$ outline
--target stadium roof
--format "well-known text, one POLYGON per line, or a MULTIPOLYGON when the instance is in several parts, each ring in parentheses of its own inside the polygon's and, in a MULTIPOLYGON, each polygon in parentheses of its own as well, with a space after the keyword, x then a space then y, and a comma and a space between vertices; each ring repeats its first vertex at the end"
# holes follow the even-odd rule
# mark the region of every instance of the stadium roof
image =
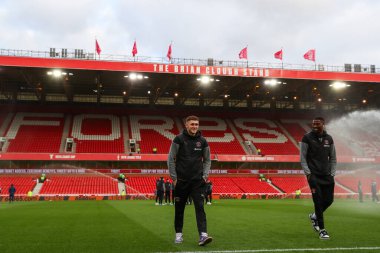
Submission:
POLYGON ((80 57, 52 57, 47 53, 35 56, 31 54, 5 54, 1 50, 0 61, 0 101, 28 100, 66 102, 84 100, 90 102, 150 104, 222 106, 235 107, 265 107, 280 103, 282 108, 296 108, 295 104, 304 103, 312 108, 325 105, 327 110, 349 105, 348 109, 355 109, 365 106, 378 109, 380 105, 380 76, 375 69, 361 67, 354 69, 340 69, 316 64, 313 69, 293 69, 289 66, 262 64, 253 64, 246 62, 226 62, 209 59, 204 61, 184 59, 174 59, 170 62, 159 61, 155 62, 126 60, 99 60, 80 57), (351 86, 339 91, 334 91, 330 85, 335 81, 344 82, 351 86), (202 75, 210 78, 209 83, 200 82, 202 75), (131 73, 141 74, 141 78, 131 79, 131 73), (61 71, 54 73, 55 69, 61 71))

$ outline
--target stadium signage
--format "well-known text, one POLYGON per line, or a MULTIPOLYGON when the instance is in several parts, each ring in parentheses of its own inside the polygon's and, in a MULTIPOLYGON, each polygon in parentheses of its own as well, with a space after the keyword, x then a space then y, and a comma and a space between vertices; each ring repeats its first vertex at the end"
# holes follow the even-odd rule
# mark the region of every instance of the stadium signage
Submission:
POLYGON ((50 154, 49 156, 52 161, 52 159, 57 160, 61 160, 59 159, 68 160, 74 160, 76 159, 76 155, 68 154, 70 155, 64 154, 65 155, 61 155, 57 154, 59 155, 50 154))
POLYGON ((275 161, 275 158, 272 156, 242 156, 242 161, 275 161))
POLYGON ((184 65, 158 64, 152 64, 153 72, 162 73, 184 74, 207 75, 230 76, 236 76, 259 77, 270 77, 270 69, 250 68, 245 68, 223 67, 200 66, 184 65))
POLYGON ((0 169, 0 174, 39 174, 43 173, 54 174, 81 174, 86 173, 86 170, 84 169, 0 169))
POLYGON ((166 64, 139 62, 125 62, 98 60, 88 60, 48 58, 25 57, 13 56, 0 56, 0 66, 18 66, 23 67, 50 68, 54 67, 66 69, 102 70, 119 71, 130 71, 152 73, 192 74, 197 75, 213 75, 230 76, 259 77, 268 77, 294 79, 330 80, 352 81, 363 82, 380 82, 380 75, 371 73, 337 72, 326 71, 306 70, 279 69, 271 68, 241 68, 220 66, 205 66, 166 64))
MULTIPOLYGON (((135 161, 159 161, 163 162, 167 161, 167 154, 150 154, 130 155, 124 154, 106 153, 94 155, 89 153, 65 154, 30 153, 4 153, 0 155, 0 160, 62 160, 89 161, 124 161, 128 162, 135 161)), ((218 154, 216 157, 214 153, 211 158, 220 162, 288 162, 299 163, 299 155, 269 155, 265 156, 253 155, 226 155, 218 154)), ((362 157, 342 156, 338 156, 338 163, 380 163, 380 157, 362 157)))

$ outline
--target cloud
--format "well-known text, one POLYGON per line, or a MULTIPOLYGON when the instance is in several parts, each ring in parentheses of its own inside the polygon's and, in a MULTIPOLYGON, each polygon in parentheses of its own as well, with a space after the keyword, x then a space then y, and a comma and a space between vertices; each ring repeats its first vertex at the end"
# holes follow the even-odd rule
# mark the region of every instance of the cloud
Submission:
POLYGON ((203 1, 199 0, 181 1, 168 0, 110 1, 93 1, 89 0, 77 1, 69 0, 60 2, 44 0, 29 1, 25 0, 5 0, 0 7, 0 31, 2 35, 2 48, 47 51, 50 47, 74 49, 78 47, 93 52, 95 36, 99 40, 104 54, 130 54, 134 39, 138 41, 139 55, 152 56, 165 56, 168 45, 173 40, 173 56, 184 58, 237 60, 238 52, 248 44, 250 61, 265 62, 276 62, 272 54, 281 48, 284 48, 284 62, 308 64, 301 56, 309 49, 314 47, 317 51, 317 62, 327 64, 364 63, 380 65, 380 50, 377 44, 378 39, 380 2, 368 0, 358 1, 351 0, 319 1, 287 0, 280 1, 272 0, 242 0, 238 1, 220 0, 203 1))

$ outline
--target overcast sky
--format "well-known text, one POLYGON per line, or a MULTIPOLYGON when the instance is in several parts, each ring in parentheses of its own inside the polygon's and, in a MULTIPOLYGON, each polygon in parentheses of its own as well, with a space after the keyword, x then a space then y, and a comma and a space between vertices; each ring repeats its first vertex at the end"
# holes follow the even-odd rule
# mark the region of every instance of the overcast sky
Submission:
POLYGON ((169 43, 173 40, 173 57, 180 58, 238 60, 238 52, 248 44, 248 59, 253 62, 279 63, 272 55, 283 47, 284 53, 284 63, 305 64, 313 64, 303 59, 303 54, 310 49, 316 48, 317 64, 335 65, 340 66, 346 63, 375 64, 380 68, 380 1, 372 0, 224 0, 109 0, 105 1, 77 0, 58 1, 54 0, 0 0, 0 48, 5 49, 39 50, 48 51, 50 47, 72 49, 76 48, 94 51, 94 41, 96 36, 102 49, 102 55, 111 54, 130 55, 134 40, 137 39, 138 56, 165 57, 169 43))

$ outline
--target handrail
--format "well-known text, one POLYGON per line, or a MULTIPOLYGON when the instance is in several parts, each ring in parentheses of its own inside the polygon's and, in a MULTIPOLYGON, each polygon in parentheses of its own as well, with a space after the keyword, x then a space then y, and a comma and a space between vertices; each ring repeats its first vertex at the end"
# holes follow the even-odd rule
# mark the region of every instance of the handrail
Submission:
POLYGON ((236 67, 245 68, 247 67, 258 68, 281 69, 292 70, 319 71, 334 72, 351 72, 374 73, 380 73, 380 68, 376 68, 375 65, 365 64, 345 64, 342 66, 333 66, 321 64, 301 64, 279 63, 256 62, 252 62, 240 60, 220 60, 211 58, 205 59, 177 58, 172 58, 170 61, 165 57, 138 56, 134 57, 130 55, 122 55, 102 54, 99 56, 94 52, 87 52, 84 50, 76 50, 59 49, 51 48, 50 51, 17 50, 15 49, 0 49, 0 56, 28 57, 45 58, 71 59, 82 60, 97 60, 106 61, 129 62, 154 63, 186 65, 205 66, 215 66, 236 67))

